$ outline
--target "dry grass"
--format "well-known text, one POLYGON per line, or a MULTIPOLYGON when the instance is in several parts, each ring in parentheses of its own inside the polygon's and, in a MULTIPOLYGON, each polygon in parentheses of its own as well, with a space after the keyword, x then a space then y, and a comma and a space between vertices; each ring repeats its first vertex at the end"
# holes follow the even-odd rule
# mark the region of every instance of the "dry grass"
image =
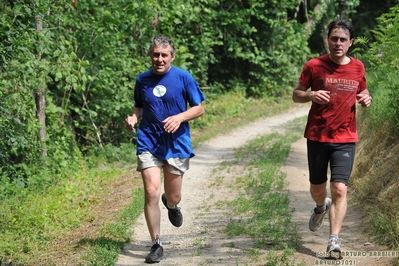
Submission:
POLYGON ((367 123, 359 124, 360 138, 361 140, 357 147, 357 155, 352 178, 351 194, 357 203, 362 203, 361 207, 365 212, 368 218, 369 224, 369 230, 380 243, 388 245, 394 249, 399 249, 399 180, 398 176, 399 170, 399 141, 392 135, 392 123, 386 122, 374 132, 370 132, 367 123))

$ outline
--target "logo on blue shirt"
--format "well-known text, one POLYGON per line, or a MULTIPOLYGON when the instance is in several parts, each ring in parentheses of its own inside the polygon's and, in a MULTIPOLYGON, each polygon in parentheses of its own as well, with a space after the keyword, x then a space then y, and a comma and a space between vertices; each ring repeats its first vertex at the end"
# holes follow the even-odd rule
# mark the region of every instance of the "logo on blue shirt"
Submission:
POLYGON ((154 87, 153 92, 154 96, 158 97, 162 97, 164 94, 165 96, 165 94, 167 90, 165 86, 161 85, 158 85, 154 87))

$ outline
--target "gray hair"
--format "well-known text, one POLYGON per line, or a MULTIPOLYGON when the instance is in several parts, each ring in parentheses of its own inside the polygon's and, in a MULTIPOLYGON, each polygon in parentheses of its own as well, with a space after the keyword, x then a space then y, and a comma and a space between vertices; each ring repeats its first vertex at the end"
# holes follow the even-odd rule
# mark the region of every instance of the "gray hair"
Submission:
POLYGON ((176 52, 175 49, 173 41, 168 37, 163 35, 158 36, 154 37, 151 40, 149 51, 148 51, 150 55, 152 53, 155 46, 161 46, 165 48, 166 47, 170 46, 171 48, 171 55, 174 56, 176 52))

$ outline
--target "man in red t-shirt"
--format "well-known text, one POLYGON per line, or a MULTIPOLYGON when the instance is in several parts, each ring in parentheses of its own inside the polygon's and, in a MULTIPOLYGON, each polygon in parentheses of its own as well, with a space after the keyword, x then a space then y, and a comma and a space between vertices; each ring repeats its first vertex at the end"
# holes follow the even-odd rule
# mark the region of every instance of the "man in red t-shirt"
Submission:
POLYGON ((347 209, 347 187, 353 165, 355 153, 355 143, 359 140, 356 125, 356 102, 365 107, 369 107, 372 100, 366 85, 365 72, 364 66, 361 61, 346 55, 354 40, 354 33, 352 24, 344 20, 337 20, 329 23, 327 37, 329 53, 308 61, 303 68, 298 84, 293 92, 292 98, 295 103, 303 103, 312 101, 304 136, 307 140, 308 162, 309 169, 310 193, 316 205, 309 221, 309 227, 310 231, 316 231, 322 226, 325 214, 329 213, 330 229, 330 235, 328 241, 327 252, 331 258, 342 258, 339 239, 339 235, 347 209), (331 173, 330 182, 331 199, 327 197, 327 171, 329 163, 331 173))

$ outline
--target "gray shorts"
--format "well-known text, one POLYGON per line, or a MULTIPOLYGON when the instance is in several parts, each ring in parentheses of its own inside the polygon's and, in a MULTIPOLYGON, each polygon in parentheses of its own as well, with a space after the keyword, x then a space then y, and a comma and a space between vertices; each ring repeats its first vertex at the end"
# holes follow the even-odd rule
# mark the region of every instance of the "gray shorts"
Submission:
POLYGON ((159 167, 166 167, 170 173, 177 175, 183 175, 189 168, 189 163, 190 159, 188 158, 171 158, 167 160, 163 160, 159 159, 154 156, 149 152, 143 152, 137 156, 137 171, 141 172, 143 170, 147 168, 156 166, 159 167))

